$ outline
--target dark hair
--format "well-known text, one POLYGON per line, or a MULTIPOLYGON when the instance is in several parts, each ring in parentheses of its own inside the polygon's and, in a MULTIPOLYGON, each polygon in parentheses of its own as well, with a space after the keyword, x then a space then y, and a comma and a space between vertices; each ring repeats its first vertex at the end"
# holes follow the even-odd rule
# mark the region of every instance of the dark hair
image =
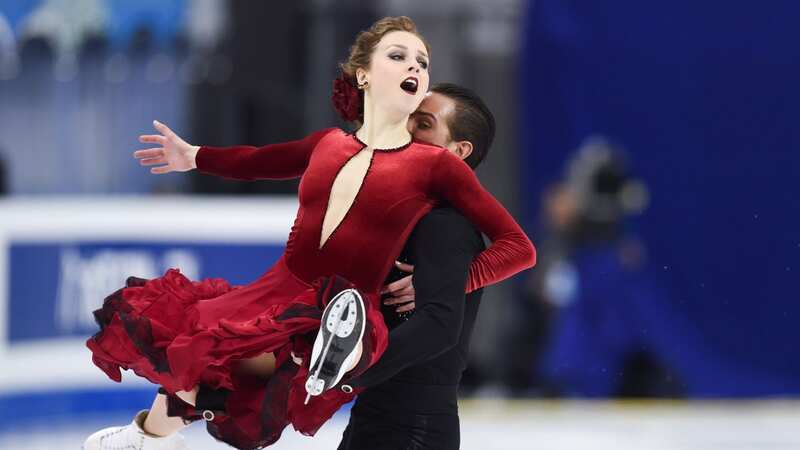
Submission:
POLYGON ((449 119, 447 124, 450 132, 451 139, 455 141, 469 141, 473 147, 472 154, 464 160, 471 168, 475 169, 484 160, 488 153, 494 138, 496 125, 493 114, 479 96, 469 89, 452 83, 440 83, 431 87, 431 92, 443 95, 453 100, 456 105, 455 111, 449 119))

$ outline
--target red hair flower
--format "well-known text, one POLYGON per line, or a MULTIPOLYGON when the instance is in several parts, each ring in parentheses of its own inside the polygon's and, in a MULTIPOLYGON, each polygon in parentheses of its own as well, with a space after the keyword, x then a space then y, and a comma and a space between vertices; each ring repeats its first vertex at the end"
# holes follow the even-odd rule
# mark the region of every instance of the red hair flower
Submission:
POLYGON ((342 73, 342 75, 333 81, 333 91, 331 100, 334 108, 343 120, 349 122, 353 122, 359 120, 361 116, 362 102, 359 91, 350 80, 346 74, 342 73))

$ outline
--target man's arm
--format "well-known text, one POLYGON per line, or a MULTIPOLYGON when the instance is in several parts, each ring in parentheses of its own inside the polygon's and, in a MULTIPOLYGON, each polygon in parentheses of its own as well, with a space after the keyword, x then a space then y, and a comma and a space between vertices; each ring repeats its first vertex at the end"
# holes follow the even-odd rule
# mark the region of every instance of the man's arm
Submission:
POLYGON ((462 326, 465 303, 465 288, 471 263, 481 249, 481 240, 469 221, 452 209, 433 210, 419 222, 410 242, 412 252, 416 257, 413 280, 416 296, 416 311, 410 319, 390 332, 388 347, 378 362, 363 374, 347 383, 354 387, 369 387, 382 383, 406 368, 434 358, 458 344, 462 326))

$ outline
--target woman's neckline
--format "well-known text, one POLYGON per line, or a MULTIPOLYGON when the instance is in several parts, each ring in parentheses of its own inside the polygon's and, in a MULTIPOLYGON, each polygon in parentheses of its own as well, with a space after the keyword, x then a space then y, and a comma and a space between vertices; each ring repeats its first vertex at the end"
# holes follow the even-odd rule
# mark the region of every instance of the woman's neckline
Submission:
MULTIPOLYGON (((410 146, 411 144, 415 142, 413 135, 408 142, 398 147, 385 149, 379 148, 373 148, 373 151, 388 152, 395 152, 404 150, 410 146)), ((344 132, 348 135, 352 136, 354 140, 356 140, 362 147, 367 148, 367 144, 362 141, 357 136, 355 132, 350 133, 348 132, 344 132)))

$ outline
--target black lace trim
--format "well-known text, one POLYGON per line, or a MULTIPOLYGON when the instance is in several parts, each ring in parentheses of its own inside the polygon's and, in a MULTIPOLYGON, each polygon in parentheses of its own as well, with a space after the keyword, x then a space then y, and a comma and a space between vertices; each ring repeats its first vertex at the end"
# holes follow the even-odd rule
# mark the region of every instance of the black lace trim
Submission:
MULTIPOLYGON (((389 153, 394 152, 398 152, 404 150, 416 141, 413 138, 407 143, 399 147, 388 149, 381 149, 376 148, 372 150, 374 151, 385 152, 389 153)), ((346 135, 350 136, 359 143, 363 148, 367 147, 367 144, 362 141, 357 137, 355 133, 346 132, 346 135)))

